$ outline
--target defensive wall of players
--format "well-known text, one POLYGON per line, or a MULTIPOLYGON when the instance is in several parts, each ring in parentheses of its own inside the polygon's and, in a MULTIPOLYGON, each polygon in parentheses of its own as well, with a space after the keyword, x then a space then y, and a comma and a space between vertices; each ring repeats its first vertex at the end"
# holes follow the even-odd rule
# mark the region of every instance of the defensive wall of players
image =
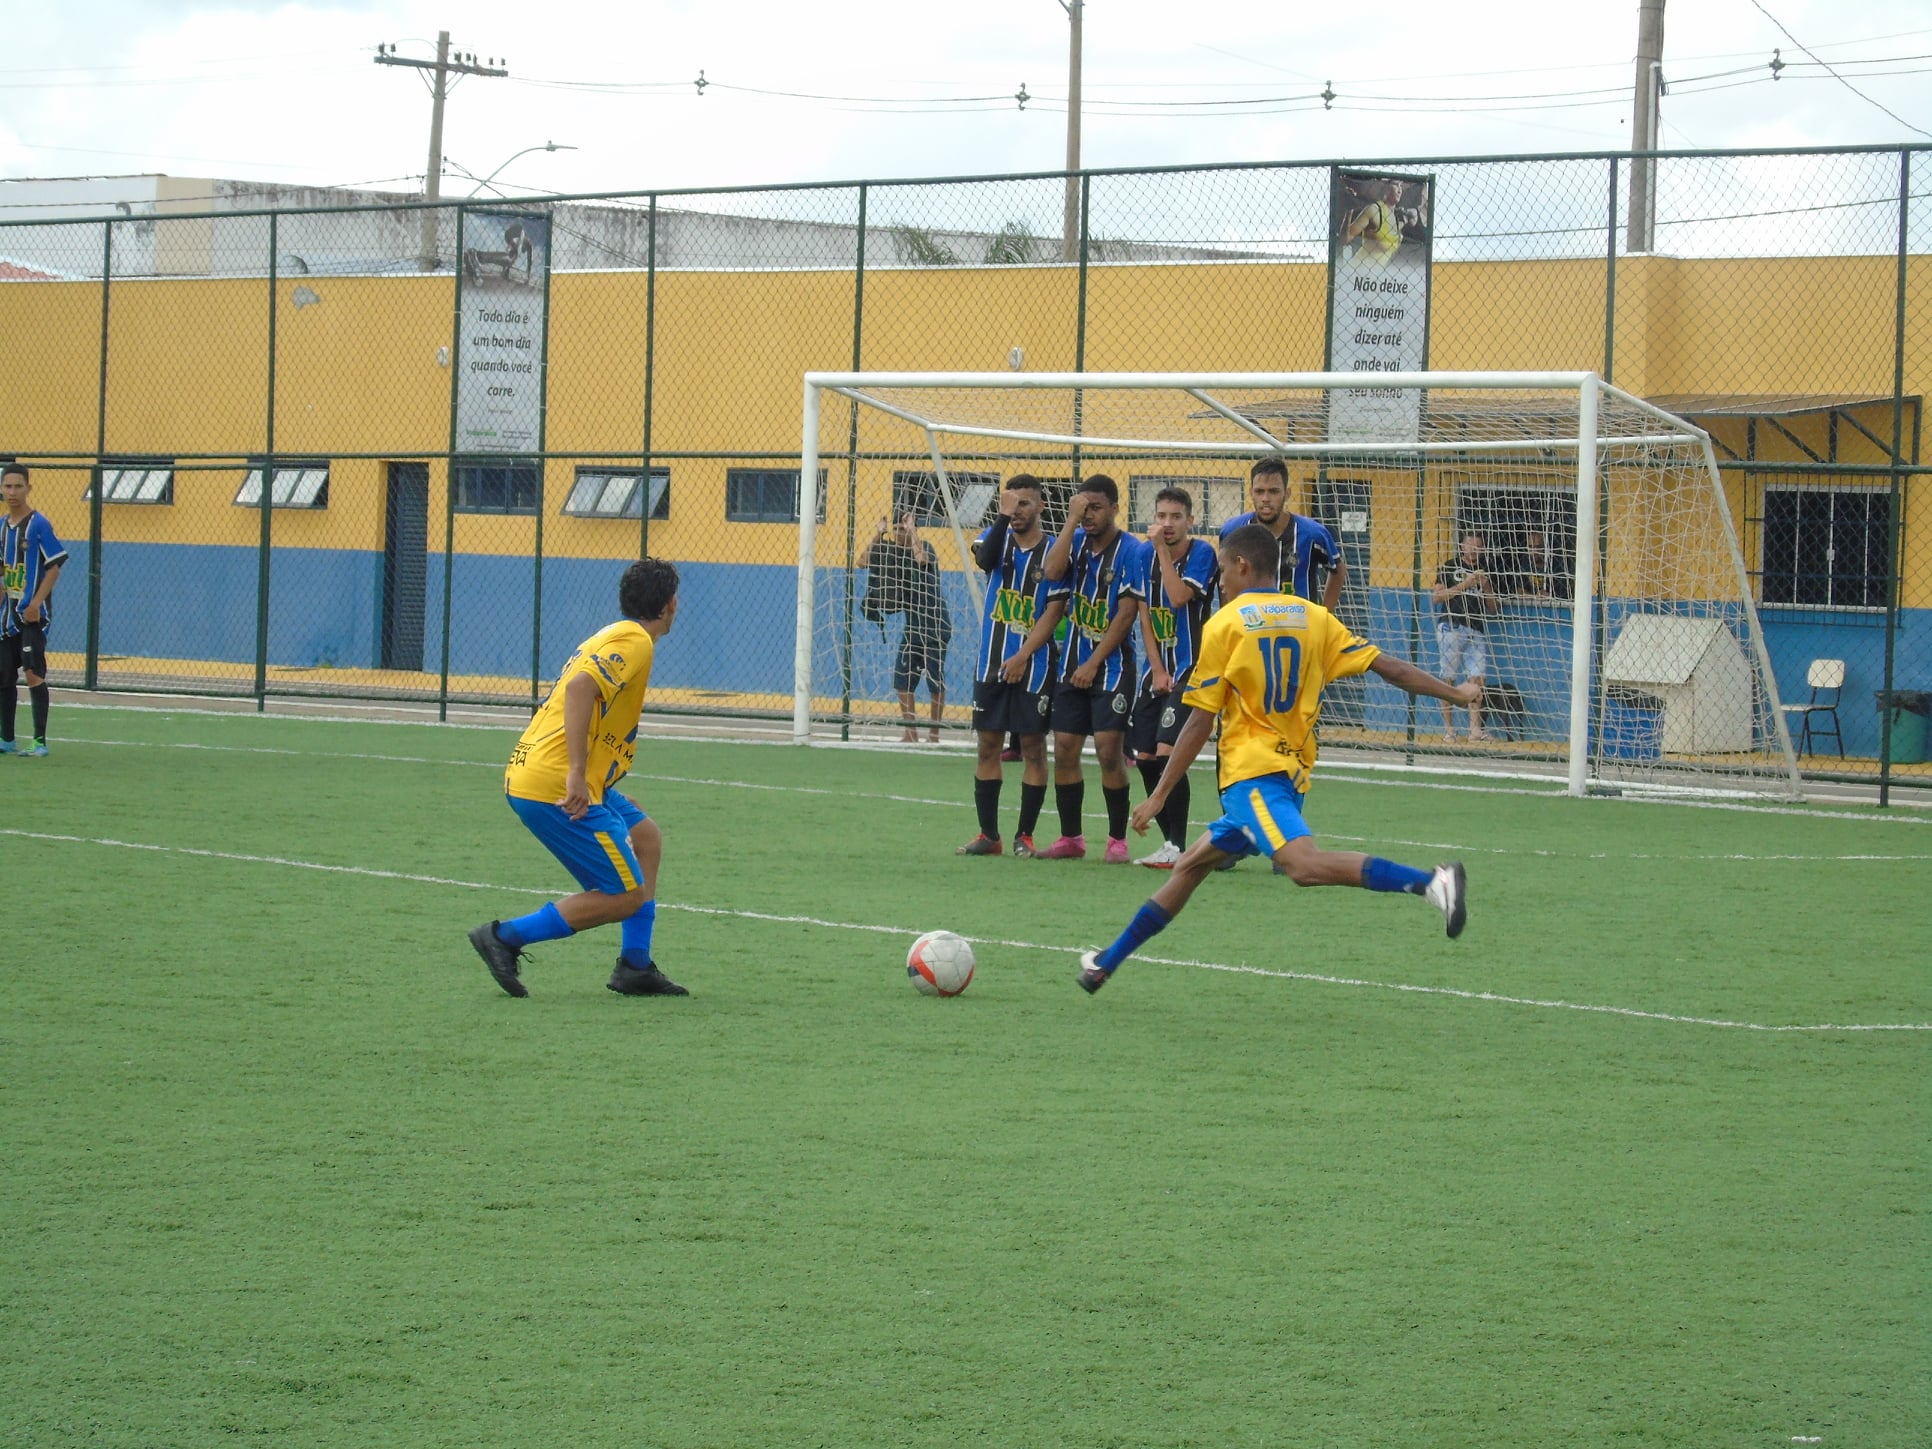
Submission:
MULTIPOLYGON (((169 475, 146 499, 116 484, 102 503, 98 651, 101 660, 155 660, 221 687, 260 652, 254 602, 263 588, 264 513, 242 501, 252 461, 272 451, 279 469, 327 470, 306 506, 275 507, 267 521, 265 656, 275 669, 355 679, 449 671, 491 694, 543 673, 610 612, 610 561, 647 549, 678 561, 686 576, 679 648, 665 651, 659 697, 779 702, 789 690, 796 534, 776 489, 798 465, 799 377, 809 369, 998 367, 1020 346, 1027 370, 1319 369, 1324 358, 1325 266, 1255 261, 870 269, 855 300, 855 273, 841 270, 559 271, 550 282, 543 459, 451 459, 454 280, 450 274, 285 278, 265 279, 150 279, 0 283, 0 318, 17 360, 0 412, 0 448, 35 464, 36 500, 73 548, 55 645, 69 665, 88 636, 89 502, 94 467, 169 475), (645 518, 585 516, 583 478, 640 469, 645 453, 669 477, 645 518), (413 562, 397 549, 399 466, 421 509, 413 562), (396 651, 396 611, 419 615, 416 647, 396 651), (447 654, 439 625, 451 597, 447 654)), ((1921 395, 1932 376, 1932 325, 1898 326, 1898 300, 1932 298, 1932 256, 1624 257, 1616 269, 1615 381, 1698 420, 1720 444, 1728 496, 1751 568, 1765 568, 1766 497, 1779 490, 1886 493, 1897 381, 1904 460, 1919 460, 1921 395)), ((1429 364, 1439 369, 1601 368, 1605 349, 1602 263, 1576 259, 1436 263, 1429 364)), ((1357 567, 1375 617, 1394 617, 1451 550, 1464 478, 1448 469, 1359 475, 1368 520, 1357 567)), ((1783 693, 1802 699, 1806 663, 1822 655, 1856 658, 1844 716, 1848 748, 1876 753, 1873 711, 1848 707, 1874 678, 1872 599, 1766 608, 1767 632, 1783 693)), ((1893 677, 1899 688, 1932 688, 1932 510, 1909 505, 1925 478, 1905 473, 1893 677)), ((828 460, 824 531, 862 548, 921 460, 828 460)), ((1203 530, 1230 511, 1244 463, 1088 458, 1129 485, 1162 476, 1210 480, 1203 530)), ((954 700, 968 698, 973 629, 963 575, 947 583, 959 631, 947 677, 954 700)), ((1563 609, 1526 601, 1505 616, 1522 649, 1557 648, 1563 609)), ((1297 463, 1295 507, 1317 512, 1311 469, 1297 463)), ((891 639, 859 630, 858 647, 889 652, 891 639)), ((837 678, 840 660, 827 646, 820 677, 837 678)), ((1561 467, 1525 485, 1563 487, 1561 467)), ((951 566, 950 533, 928 531, 951 566)))

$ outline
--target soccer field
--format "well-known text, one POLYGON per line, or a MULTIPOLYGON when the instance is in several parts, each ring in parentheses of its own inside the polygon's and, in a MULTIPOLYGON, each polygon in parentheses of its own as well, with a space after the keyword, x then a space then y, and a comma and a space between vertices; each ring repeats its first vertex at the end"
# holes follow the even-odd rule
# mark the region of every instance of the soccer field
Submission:
MULTIPOLYGON (((625 999, 606 991, 614 929, 533 950, 522 1002, 497 990, 463 936, 476 921, 531 909, 568 882, 502 803, 499 774, 514 731, 61 707, 49 760, 0 760, 6 999, 0 1079, 0 1443, 196 1446, 249 1435, 289 1445, 1044 1445, 1921 1446, 1932 1441, 1926 1370, 1932 821, 1908 811, 1698 808, 1324 775, 1309 800, 1324 843, 1470 870, 1470 926, 1456 942, 1419 900, 1293 888, 1256 861, 1205 883, 1186 914, 1092 999, 1075 987, 1076 950, 1111 939, 1159 877, 1097 863, 955 858, 973 827, 968 757, 645 739, 628 789, 666 836, 656 955, 690 999, 625 999), (980 971, 966 995, 941 1002, 909 988, 904 948, 932 926, 974 938, 980 971)), ((1196 829, 1212 789, 1196 772, 1196 829)))

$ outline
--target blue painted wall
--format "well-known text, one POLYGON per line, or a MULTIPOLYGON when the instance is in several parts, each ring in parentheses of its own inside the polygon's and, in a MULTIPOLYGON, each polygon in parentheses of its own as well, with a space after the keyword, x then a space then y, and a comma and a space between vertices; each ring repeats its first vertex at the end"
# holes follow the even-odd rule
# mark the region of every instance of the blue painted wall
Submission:
MULTIPOLYGON (((102 654, 249 664, 255 657, 258 568, 255 548, 108 542, 104 547, 101 644, 102 654)), ((535 570, 530 558, 460 554, 454 558, 451 673, 529 677, 534 641, 540 675, 551 675, 579 641, 617 617, 616 587, 624 565, 610 560, 549 559, 542 570, 542 637, 534 640, 535 570)), ((653 678, 659 688, 789 696, 792 686, 796 579, 787 566, 683 563, 678 626, 653 678)), ((271 559, 270 663, 280 668, 374 668, 380 666, 382 554, 370 551, 276 548, 271 559)), ((1873 697, 1882 680, 1883 617, 1771 609, 1761 615, 1780 692, 1788 703, 1806 698, 1805 672, 1814 657, 1845 658, 1849 667, 1841 714, 1847 754, 1872 757, 1878 753, 1880 720, 1873 697)), ((1567 651, 1570 618, 1562 606, 1511 602, 1491 627, 1489 679, 1513 681, 1526 696, 1531 738, 1565 736, 1568 694, 1556 685, 1567 651)), ((1425 598, 1407 590, 1370 590, 1363 632, 1384 649, 1435 667, 1434 615, 1425 598)), ((904 625, 900 615, 872 625, 858 613, 863 573, 852 601, 851 691, 856 699, 891 701, 890 674, 904 625)), ((955 627, 944 676, 949 700, 969 702, 979 630, 963 575, 944 578, 955 627)), ((823 613, 814 665, 820 696, 839 693, 846 575, 826 569, 816 583, 823 613)), ((89 547, 75 543, 56 596, 55 649, 73 652, 84 648, 89 547)), ((1376 729, 1439 732, 1439 710, 1376 682, 1361 694, 1364 721, 1376 729)), ((1905 612, 1895 644, 1897 687, 1932 691, 1932 610, 1905 612)), ((424 668, 440 671, 444 555, 428 555, 424 668)), ((1626 609, 1612 606, 1612 631, 1626 609)))

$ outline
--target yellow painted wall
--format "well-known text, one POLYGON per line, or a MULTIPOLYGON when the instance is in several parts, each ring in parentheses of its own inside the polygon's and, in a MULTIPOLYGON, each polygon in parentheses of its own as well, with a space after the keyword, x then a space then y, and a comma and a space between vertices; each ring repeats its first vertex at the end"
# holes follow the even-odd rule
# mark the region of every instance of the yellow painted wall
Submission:
MULTIPOLYGON (((724 522, 725 469, 785 465, 755 453, 797 453, 802 372, 850 367, 854 280, 850 272, 665 272, 657 277, 653 449, 672 469, 671 519, 651 524, 652 547, 677 558, 786 563, 796 542, 788 527, 724 522), (663 459, 663 453, 749 450, 738 458, 663 459)), ((275 443, 279 453, 334 458, 328 511, 275 515, 277 543, 371 550, 383 539, 384 458, 432 457, 448 447, 450 368, 436 354, 451 343, 453 283, 447 276, 281 278, 277 294, 275 443)), ((1626 259, 1617 273, 1617 382, 1637 393, 1889 392, 1895 261, 1881 257, 1716 260, 1626 259)), ((268 300, 260 281, 135 280, 114 286, 110 311, 108 451, 176 457, 204 452, 239 459, 265 446, 268 300)), ((1094 370, 1314 369, 1322 363, 1326 268, 1307 264, 1102 264, 1089 269, 1087 367, 1094 370)), ((874 269, 864 279, 866 369, 1003 368, 1009 348, 1023 346, 1029 372, 1074 367, 1077 268, 874 269)), ((1601 366, 1602 267, 1596 261, 1439 264, 1432 303, 1432 364, 1439 368, 1595 368, 1601 366)), ((561 274, 552 279, 547 448, 634 462, 642 447, 647 277, 630 272, 561 274)), ((0 400, 0 449, 24 455, 89 452, 94 444, 101 290, 87 283, 0 284, 0 330, 32 343, 0 400)), ((240 471, 179 474, 174 508, 108 507, 109 538, 253 544, 259 519, 231 505, 240 471)), ((637 523, 559 517, 579 461, 562 459, 546 465, 545 551, 607 557, 635 546, 637 523)), ((509 553, 534 546, 535 521, 484 515, 457 518, 458 549, 509 553)), ((1932 330, 1919 318, 1907 343, 1906 391, 1932 391, 1932 330)), ((73 533, 84 479, 50 475, 45 506, 73 533)), ((1407 515, 1413 483, 1378 482, 1377 521, 1407 515)), ((867 533, 891 465, 866 465, 859 532, 867 533)), ((1407 543, 1378 543, 1375 568, 1405 578, 1413 567, 1407 543)), ((444 466, 432 461, 432 547, 441 548, 444 466)), ((843 536, 844 472, 834 468, 826 528, 843 536)), ((1908 560, 1932 548, 1932 517, 1911 517, 1908 560)), ((1932 258, 1911 258, 1911 296, 1932 294, 1932 258)), ((1868 442, 1841 435, 1840 458, 1876 458, 1868 442)))

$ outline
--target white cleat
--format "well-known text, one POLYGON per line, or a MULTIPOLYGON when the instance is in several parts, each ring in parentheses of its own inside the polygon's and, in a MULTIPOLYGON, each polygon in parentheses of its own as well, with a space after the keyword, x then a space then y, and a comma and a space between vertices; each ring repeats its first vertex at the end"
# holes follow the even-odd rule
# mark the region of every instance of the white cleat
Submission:
POLYGON ((1158 849, 1139 859, 1136 863, 1141 866, 1158 869, 1173 869, 1182 855, 1182 848, 1169 841, 1164 841, 1158 849))
POLYGON ((1458 861, 1436 867, 1425 889, 1425 897, 1443 913, 1447 937, 1455 938, 1462 932, 1466 919, 1466 878, 1464 866, 1458 861))

